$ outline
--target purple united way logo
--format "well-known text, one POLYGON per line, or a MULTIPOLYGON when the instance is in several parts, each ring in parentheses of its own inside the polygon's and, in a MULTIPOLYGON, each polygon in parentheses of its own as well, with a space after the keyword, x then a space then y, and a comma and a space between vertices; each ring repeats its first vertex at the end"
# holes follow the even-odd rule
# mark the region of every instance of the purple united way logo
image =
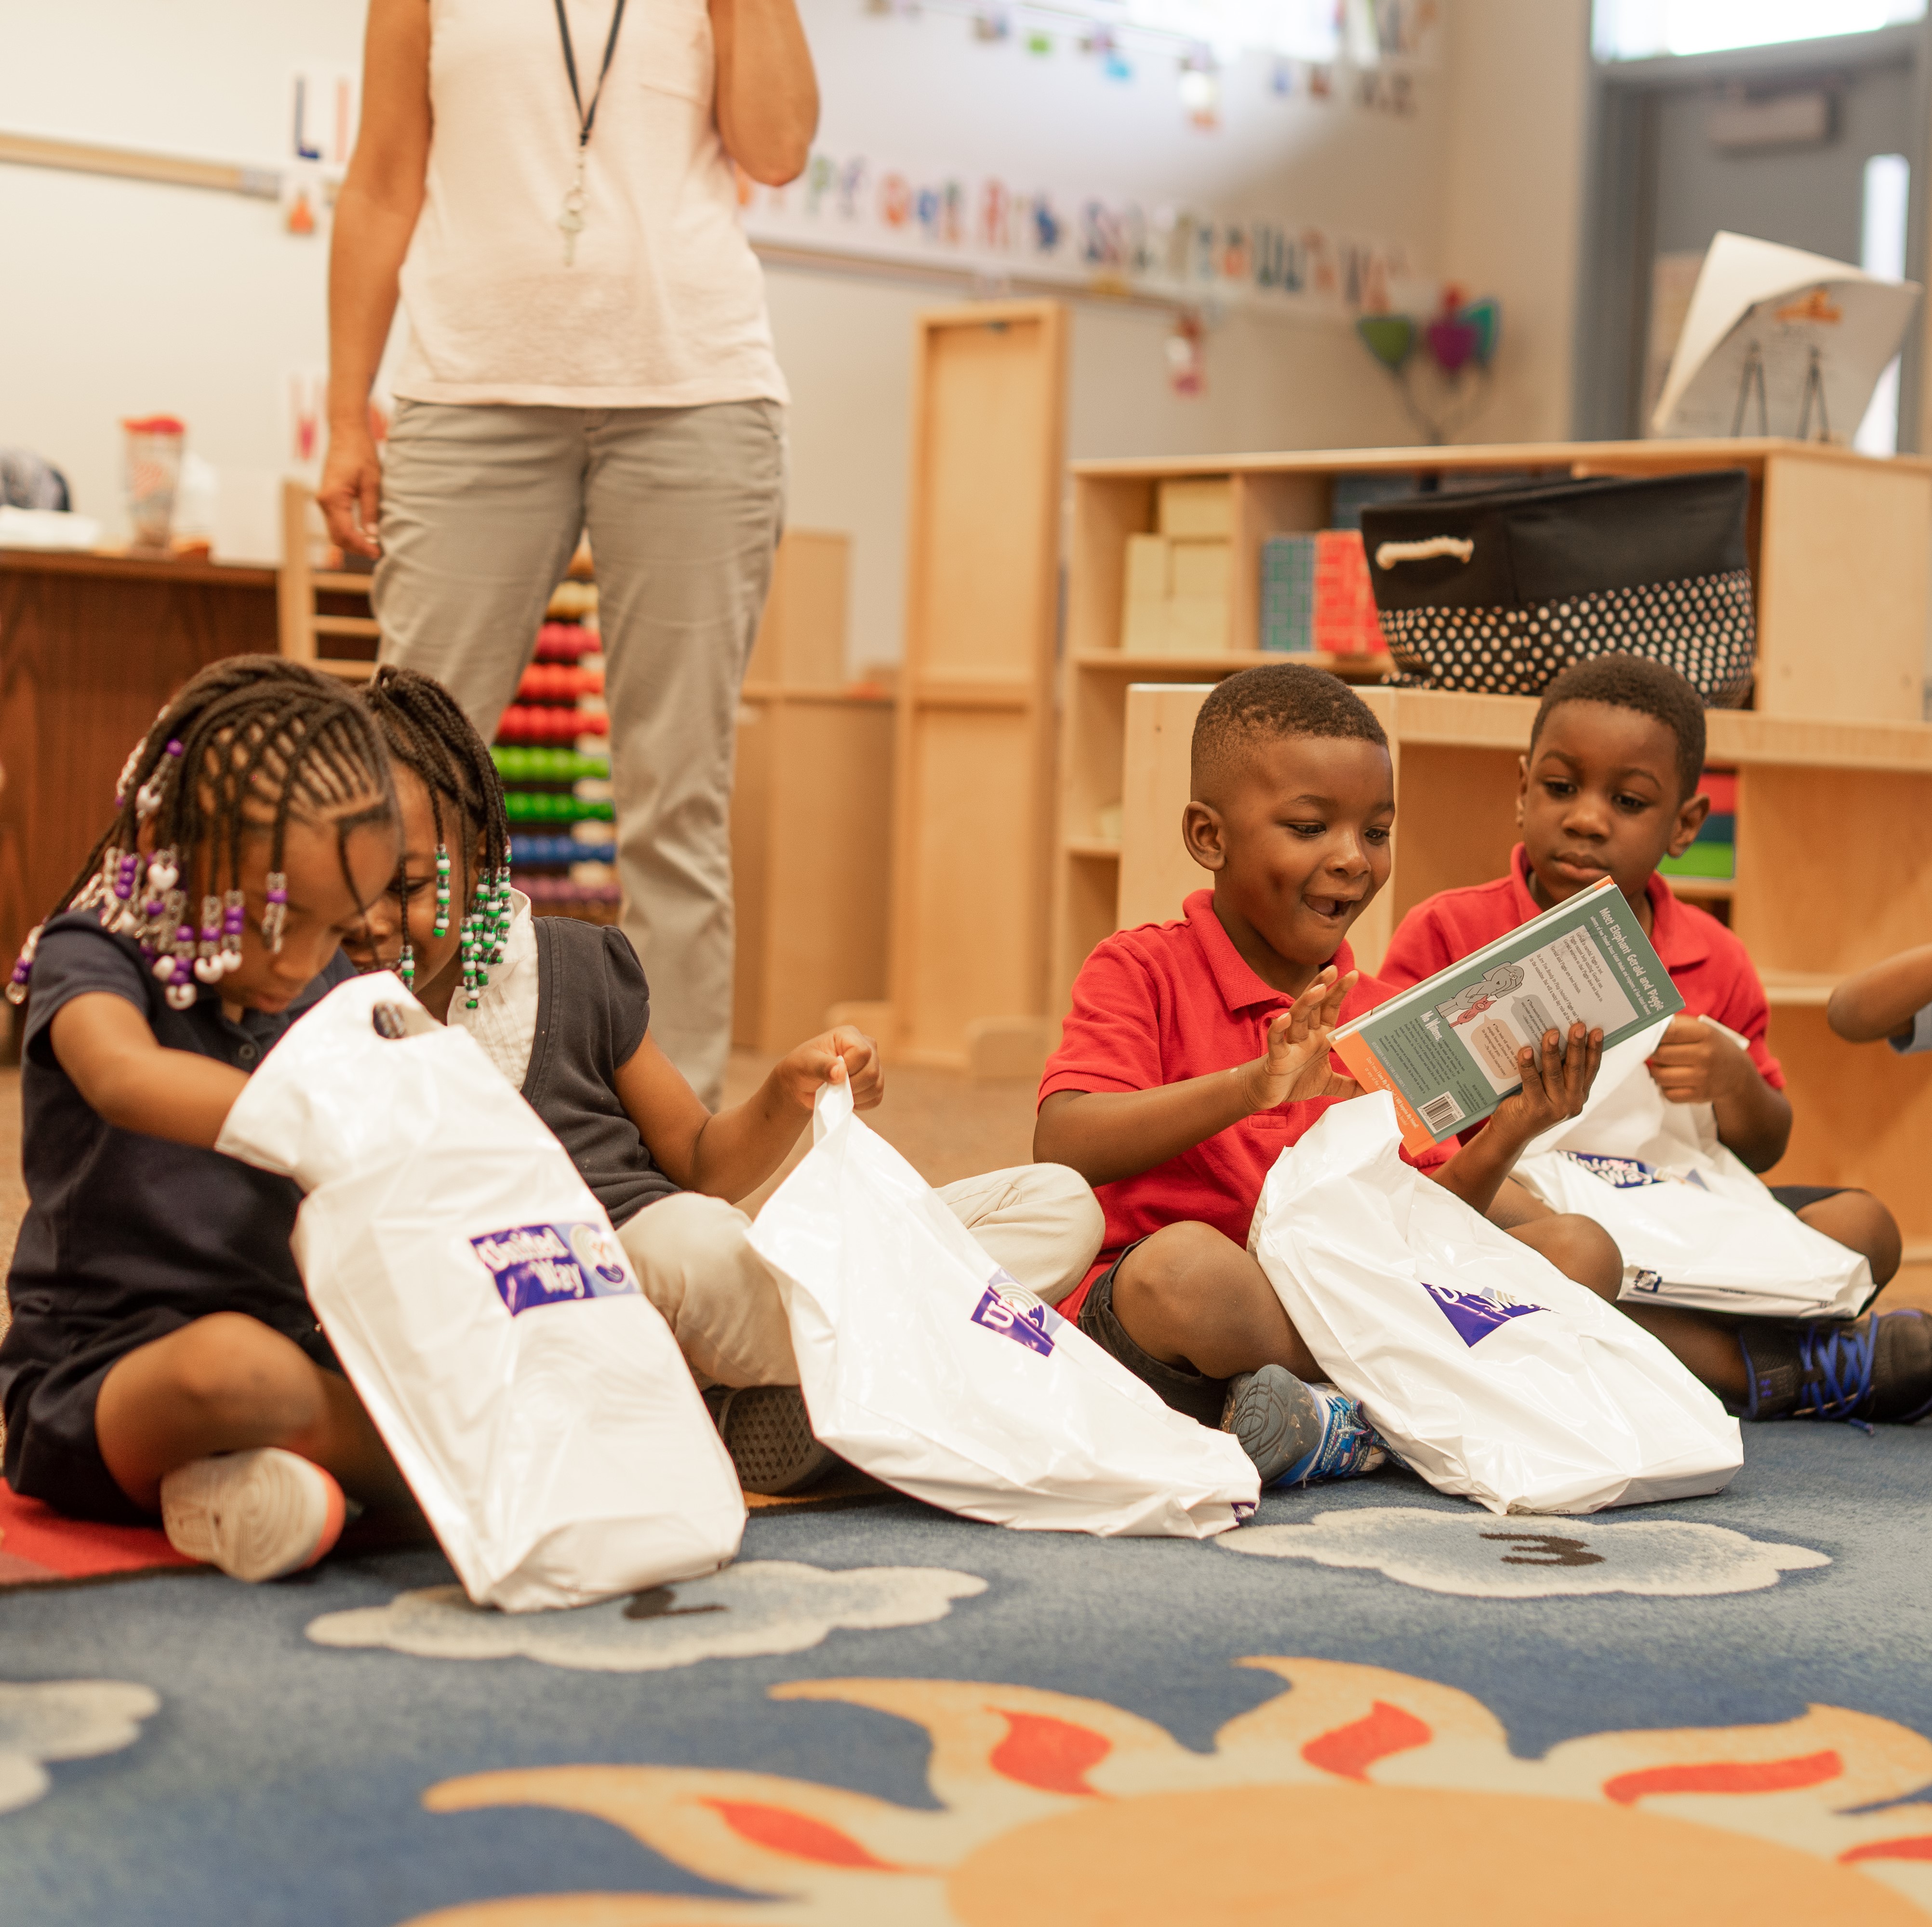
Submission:
POLYGON ((1497 1294, 1458 1290, 1424 1282, 1422 1285, 1467 1346, 1472 1347, 1510 1320, 1544 1310, 1540 1305, 1513 1301, 1497 1294))
POLYGON ((997 1268, 973 1313, 971 1322, 999 1333, 1043 1356, 1051 1356, 1054 1347, 1054 1332, 1063 1321, 1036 1295, 1028 1291, 1002 1268, 997 1268))
POLYGON ((640 1292, 614 1234, 603 1225, 581 1221, 526 1225, 506 1228, 469 1240, 512 1316, 542 1306, 640 1292))

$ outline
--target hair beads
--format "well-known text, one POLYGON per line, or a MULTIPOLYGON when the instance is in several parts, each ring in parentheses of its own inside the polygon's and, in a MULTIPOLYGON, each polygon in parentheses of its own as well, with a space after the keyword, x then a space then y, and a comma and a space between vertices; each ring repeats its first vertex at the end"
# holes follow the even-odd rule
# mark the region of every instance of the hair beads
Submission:
MULTIPOLYGON (((458 939, 466 1008, 475 1009, 491 967, 502 962, 513 915, 508 856, 508 826, 499 776, 489 750, 448 693, 437 683, 412 672, 384 665, 366 686, 362 699, 375 715, 394 761, 417 776, 428 791, 436 836, 436 937, 447 935, 453 902, 452 843, 460 853, 464 869, 465 908, 458 939)), ((414 959, 405 933, 404 954, 412 973, 414 959)), ((406 884, 400 890, 406 904, 406 884)))
MULTIPOLYGON (((329 678, 281 656, 231 657, 199 673, 162 711, 122 768, 116 789, 116 817, 58 904, 56 913, 94 911, 104 929, 135 941, 172 1008, 190 1008, 203 987, 213 988, 243 962, 247 905, 241 883, 244 834, 255 831, 268 837, 269 900, 262 932, 270 949, 278 947, 287 910, 283 844, 290 816, 334 829, 346 881, 347 836, 356 828, 394 820, 386 757, 365 711, 329 678), (202 891, 200 926, 189 916, 189 888, 202 891)), ((25 944, 5 989, 10 1001, 25 1001, 42 927, 38 926, 25 944)))

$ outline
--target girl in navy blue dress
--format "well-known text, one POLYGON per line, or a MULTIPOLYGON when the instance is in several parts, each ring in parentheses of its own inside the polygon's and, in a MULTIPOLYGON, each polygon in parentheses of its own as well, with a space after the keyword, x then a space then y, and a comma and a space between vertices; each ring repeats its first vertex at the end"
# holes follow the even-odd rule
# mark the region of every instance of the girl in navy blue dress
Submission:
POLYGON ((56 911, 28 940, 7 994, 26 1004, 22 1082, 24 1174, 30 1199, 7 1284, 13 1319, 0 1350, 6 1477, 15 1491, 80 1517, 162 1523, 176 1547, 246 1579, 271 1578, 319 1559, 341 1529, 345 1494, 371 1504, 406 1501, 407 1490, 315 1324, 289 1245, 300 1193, 291 1181, 248 1167, 213 1148, 245 1079, 294 1019, 352 969, 340 951, 396 869, 399 837, 386 752, 366 709, 332 681, 284 658, 244 656, 204 669, 165 708, 123 768, 113 821, 56 911))

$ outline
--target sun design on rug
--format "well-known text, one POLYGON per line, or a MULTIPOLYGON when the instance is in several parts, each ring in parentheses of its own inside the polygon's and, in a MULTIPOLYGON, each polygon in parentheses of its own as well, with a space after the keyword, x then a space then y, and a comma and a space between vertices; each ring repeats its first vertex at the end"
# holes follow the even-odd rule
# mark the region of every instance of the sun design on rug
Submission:
POLYGON ((744 1927, 755 1922, 902 1927, 1169 1927, 1176 1922, 1272 1921, 1334 1905, 1364 1922, 1482 1921, 1484 1927, 1779 1919, 1854 1919, 1868 1927, 1932 1916, 1932 1741, 1882 1718, 1822 1706, 1780 1725, 1596 1733, 1523 1759, 1486 1706, 1461 1691, 1402 1673, 1330 1661, 1264 1658, 1238 1663, 1281 1676, 1292 1689, 1221 1727, 1211 1753, 1189 1751, 1159 1726, 1106 1703, 1020 1687, 929 1680, 818 1680, 778 1686, 773 1697, 851 1703, 902 1717, 926 1728, 933 1811, 807 1781, 734 1771, 632 1766, 558 1767, 478 1775, 432 1787, 424 1804, 439 1814, 513 1805, 547 1806, 604 1819, 695 1874, 765 1898, 752 1901, 612 1893, 536 1895, 469 1904, 420 1919, 412 1927, 744 1927))

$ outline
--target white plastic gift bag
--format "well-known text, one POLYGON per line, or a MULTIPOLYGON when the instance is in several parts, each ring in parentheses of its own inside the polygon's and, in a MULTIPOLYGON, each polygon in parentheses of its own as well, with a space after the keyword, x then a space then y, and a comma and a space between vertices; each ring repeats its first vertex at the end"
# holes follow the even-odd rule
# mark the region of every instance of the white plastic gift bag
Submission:
POLYGON ((850 1463, 901 1490, 963 1516, 1014 1527, 1204 1538, 1240 1523, 1258 1502, 1258 1474, 1236 1440, 1168 1409, 1151 1390, 997 1265, 908 1162, 854 1115, 848 1085, 823 1086, 816 1104, 814 1146, 758 1214, 750 1241, 779 1278, 814 1433, 850 1463))
MULTIPOLYGON (((1672 1103, 1663 1094, 1646 1065, 1666 1026, 1658 1025, 1606 1054, 1588 1103, 1581 1113, 1532 1142, 1512 1175, 1552 1210, 1580 1214, 1601 1224, 1616 1241, 1626 1262, 1622 1300, 1753 1316, 1846 1318, 1858 1316, 1877 1289, 1865 1257, 1810 1227, 1778 1202, 1761 1180, 1719 1142, 1712 1106, 1672 1103)), ((1742 1049, 1744 1040, 1720 1025, 1712 1026, 1742 1049)))
POLYGON ((217 1148, 304 1185, 292 1246, 319 1321, 473 1602, 514 1611, 574 1604, 712 1572, 736 1555, 746 1514, 731 1463, 667 1325, 641 1290, 605 1214, 561 1145, 464 1030, 435 1025, 392 974, 345 983, 290 1028, 233 1106, 217 1148))
POLYGON ((1403 1161, 1392 1099, 1378 1092, 1333 1107, 1274 1166, 1264 1184, 1252 1247, 1296 1328, 1332 1382, 1354 1397, 1400 1457, 1439 1490, 1472 1497, 1493 1511, 1571 1513, 1713 1493, 1726 1485, 1742 1462, 1738 1424, 1663 1346, 1624 1315, 1403 1161))

